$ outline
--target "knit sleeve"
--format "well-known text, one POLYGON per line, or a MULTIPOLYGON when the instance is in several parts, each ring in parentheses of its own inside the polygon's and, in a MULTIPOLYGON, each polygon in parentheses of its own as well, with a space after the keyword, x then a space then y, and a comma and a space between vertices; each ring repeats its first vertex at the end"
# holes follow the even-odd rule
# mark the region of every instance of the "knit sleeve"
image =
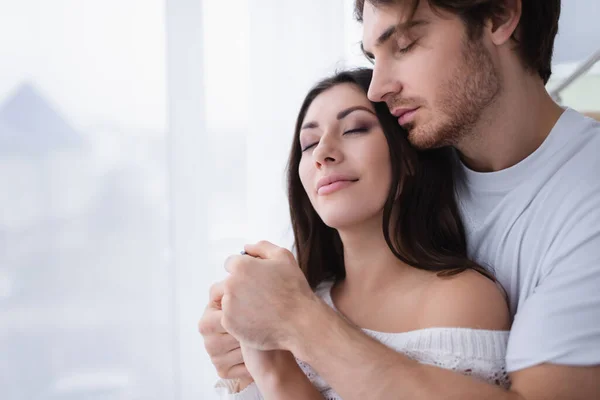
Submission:
POLYGON ((505 361, 509 332, 503 331, 480 330, 461 328, 434 328, 407 333, 401 336, 402 340, 398 340, 394 335, 381 335, 377 333, 371 333, 375 338, 420 363, 450 370, 477 378, 489 383, 503 387, 508 388, 510 384, 505 361))
POLYGON ((407 351, 405 355, 419 361, 420 363, 434 366, 454 371, 461 374, 475 377, 491 384, 500 386, 506 388, 510 387, 510 381, 506 371, 504 359, 496 359, 483 357, 479 358, 469 358, 456 354, 448 353, 444 354, 419 351, 407 351))
POLYGON ((264 400, 256 384, 252 383, 242 390, 240 391, 236 380, 219 380, 215 386, 219 399, 224 400, 264 400))

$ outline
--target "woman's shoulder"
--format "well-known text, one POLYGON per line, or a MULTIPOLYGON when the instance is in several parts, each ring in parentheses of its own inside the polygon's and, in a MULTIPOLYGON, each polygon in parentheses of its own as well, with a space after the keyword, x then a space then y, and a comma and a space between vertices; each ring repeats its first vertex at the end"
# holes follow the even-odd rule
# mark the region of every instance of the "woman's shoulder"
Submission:
POLYGON ((510 330, 511 320, 509 310, 505 295, 501 288, 496 282, 473 270, 467 270, 461 273, 448 277, 435 277, 428 286, 423 302, 418 323, 420 328, 441 327, 454 327, 490 330, 510 330))

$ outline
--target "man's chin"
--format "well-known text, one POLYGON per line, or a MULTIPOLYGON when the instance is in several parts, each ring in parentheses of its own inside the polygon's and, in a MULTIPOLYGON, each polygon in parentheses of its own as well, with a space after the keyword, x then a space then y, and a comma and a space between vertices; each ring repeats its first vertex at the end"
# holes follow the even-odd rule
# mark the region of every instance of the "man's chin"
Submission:
POLYGON ((426 150, 434 148, 439 147, 439 141, 429 133, 418 130, 414 128, 408 131, 408 139, 412 146, 420 150, 426 150))
MULTIPOLYGON (((458 137, 453 131, 441 129, 425 129, 427 127, 419 126, 417 127, 413 127, 409 130, 407 138, 412 146, 419 150, 427 150, 440 148, 448 146, 454 146, 458 137)), ((432 128, 430 125, 428 128, 432 128)))

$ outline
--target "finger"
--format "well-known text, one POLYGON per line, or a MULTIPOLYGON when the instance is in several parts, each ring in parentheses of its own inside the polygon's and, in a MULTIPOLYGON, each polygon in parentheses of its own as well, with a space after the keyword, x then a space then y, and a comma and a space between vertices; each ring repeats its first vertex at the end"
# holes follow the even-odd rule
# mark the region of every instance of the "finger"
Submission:
POLYGON ((243 364, 243 358, 240 347, 231 351, 221 355, 213 357, 211 359, 221 377, 228 376, 231 369, 235 366, 239 364, 243 364))
POLYGON ((255 244, 248 244, 244 246, 244 251, 249 255, 260 258, 265 259, 270 259, 277 258, 281 253, 286 252, 286 249, 275 245, 267 241, 261 241, 255 244))
POLYGON ((219 334, 219 342, 220 349, 224 352, 229 352, 238 348, 241 348, 239 342, 236 338, 231 335, 227 333, 222 333, 224 334, 219 334))
POLYGON ((238 347, 224 354, 220 359, 221 359, 223 364, 229 366, 227 367, 231 367, 237 364, 243 363, 243 355, 240 347, 238 347))
POLYGON ((209 294, 209 307, 216 309, 221 309, 221 300, 224 294, 224 280, 219 282, 215 283, 210 287, 209 294))
POLYGON ((239 269, 244 263, 244 262, 249 258, 239 254, 235 254, 237 255, 232 255, 227 258, 224 265, 225 265, 225 270, 231 274, 235 273, 237 269, 239 269))
POLYGON ((227 377, 222 378, 224 379, 234 379, 251 378, 251 376, 244 363, 239 364, 235 365, 227 371, 227 377))
POLYGON ((209 355, 213 356, 217 356, 225 354, 240 347, 240 343, 233 336, 229 334, 212 334, 204 338, 205 347, 209 355))
POLYGON ((198 327, 199 332, 204 336, 214 334, 218 334, 227 333, 227 332, 222 325, 221 320, 222 322, 223 312, 219 310, 207 310, 199 322, 198 327))

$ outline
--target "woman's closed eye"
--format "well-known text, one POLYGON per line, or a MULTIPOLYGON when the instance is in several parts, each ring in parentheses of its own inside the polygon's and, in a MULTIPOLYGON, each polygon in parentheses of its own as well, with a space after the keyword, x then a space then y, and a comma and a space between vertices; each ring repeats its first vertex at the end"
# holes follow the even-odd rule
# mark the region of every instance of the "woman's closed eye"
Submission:
POLYGON ((349 134, 361 133, 365 133, 369 131, 370 129, 370 127, 364 126, 363 127, 359 127, 345 131, 344 130, 344 135, 349 134))
POLYGON ((315 142, 311 144, 305 146, 301 145, 302 152, 304 152, 312 148, 318 144, 318 142, 315 142))
MULTIPOLYGON (((372 128, 369 126, 359 126, 359 127, 347 130, 343 132, 343 135, 348 135, 366 133, 372 128)), ((317 145, 318 145, 319 141, 318 141, 305 145, 304 146, 301 142, 301 148, 302 152, 309 150, 317 145)))

